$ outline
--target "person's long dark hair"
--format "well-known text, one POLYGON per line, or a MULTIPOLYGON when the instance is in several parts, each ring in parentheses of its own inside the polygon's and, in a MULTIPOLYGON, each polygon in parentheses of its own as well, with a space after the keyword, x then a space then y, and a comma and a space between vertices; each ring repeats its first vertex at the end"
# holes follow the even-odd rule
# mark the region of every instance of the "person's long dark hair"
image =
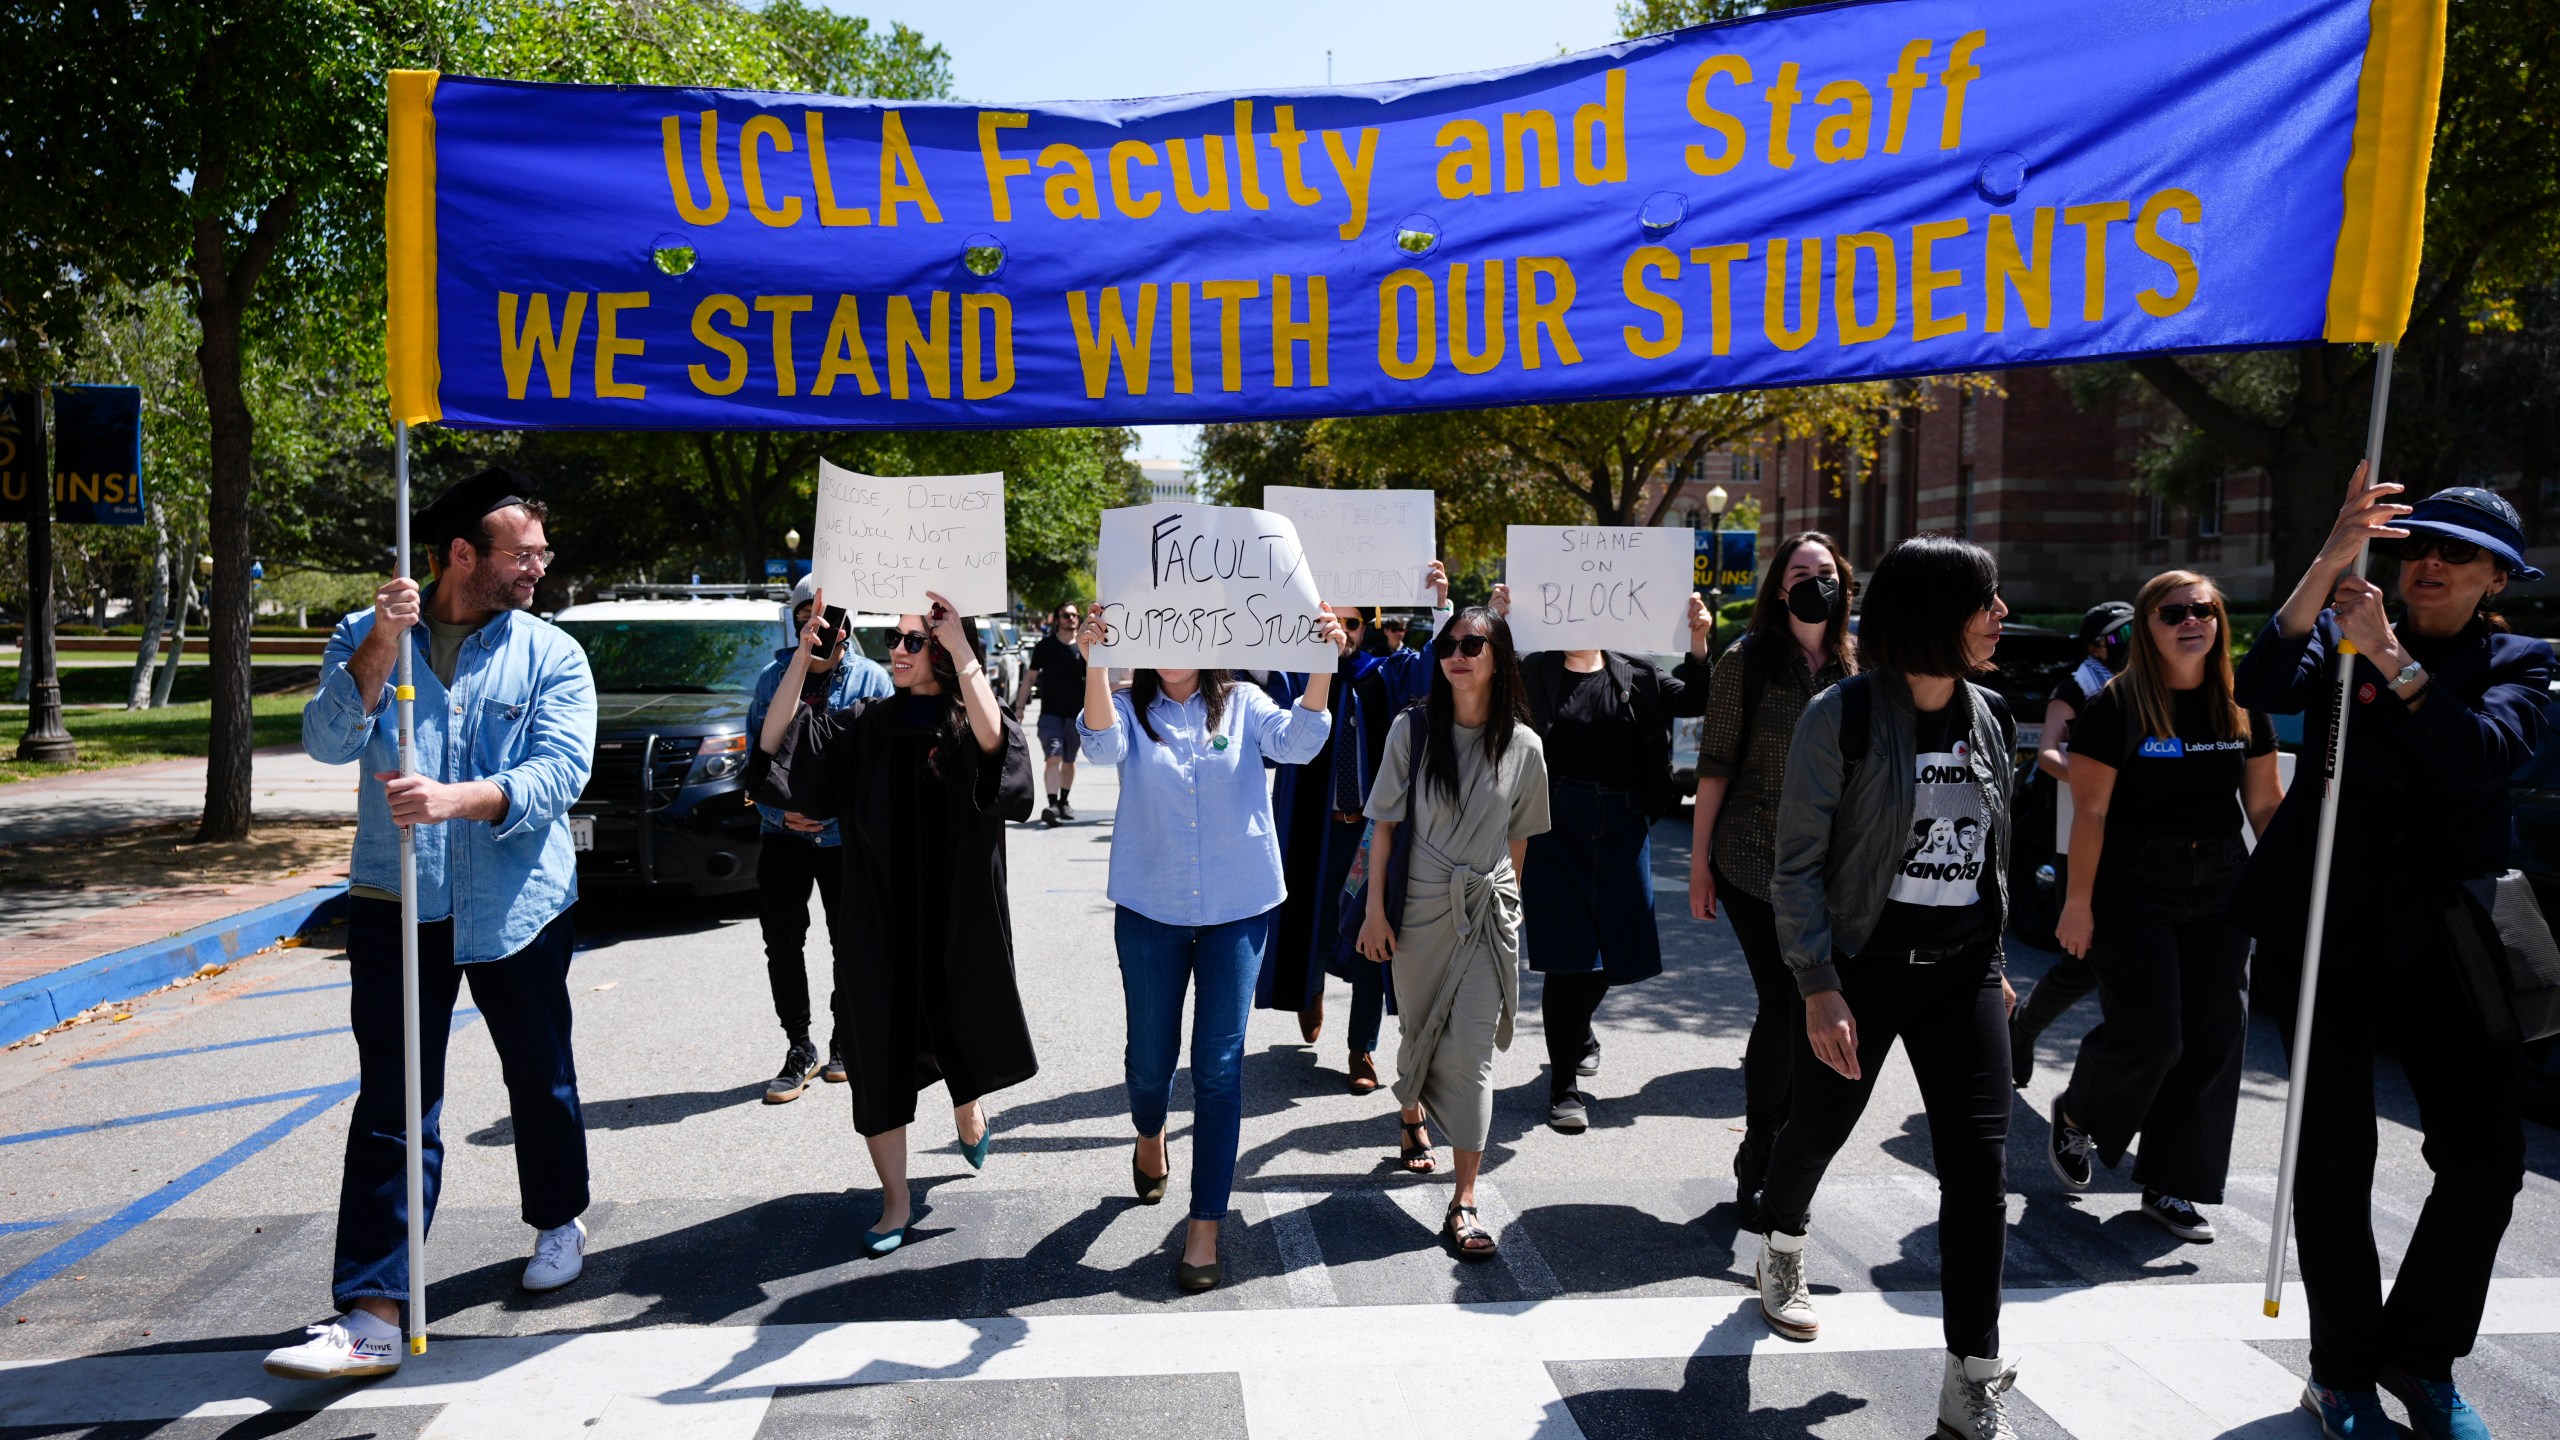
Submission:
MULTIPOLYGON (((941 716, 935 727, 935 739, 928 755, 928 768, 938 777, 942 772, 938 758, 944 746, 959 743, 976 746, 962 695, 956 660, 936 636, 928 646, 927 654, 931 671, 940 691, 938 698, 944 702, 941 716)), ((973 619, 962 618, 961 624, 973 657, 983 667, 985 654, 983 642, 973 619)), ((928 636, 933 634, 931 617, 925 617, 928 636)))
POLYGON ((1431 681, 1422 719, 1428 728, 1424 760, 1425 780, 1454 802, 1459 796, 1459 762, 1454 733, 1455 693, 1439 661, 1455 650, 1462 628, 1480 621, 1489 639, 1488 650, 1493 666, 1489 711, 1482 739, 1486 761, 1498 768, 1517 730, 1530 724, 1525 691, 1507 619, 1489 608, 1477 606, 1460 611, 1435 634, 1432 646, 1431 681))
POLYGON ((1783 579, 1799 548, 1814 544, 1828 552, 1836 567, 1841 595, 1824 630, 1823 652, 1846 673, 1855 673, 1857 665, 1849 628, 1852 601, 1857 592, 1853 568, 1840 543, 1823 531, 1808 530, 1786 537, 1774 547, 1767 572, 1759 587, 1747 634, 1754 639, 1755 648, 1764 657, 1793 642, 1783 579))
MULTIPOLYGON (((1206 703, 1206 726, 1209 734, 1219 732, 1234 682, 1232 672, 1224 669, 1202 669, 1197 671, 1199 691, 1206 703)), ((1134 671, 1131 703, 1140 727, 1151 742, 1162 743, 1149 718, 1152 705, 1161 694, 1163 687, 1159 672, 1150 668, 1141 668, 1134 671)))

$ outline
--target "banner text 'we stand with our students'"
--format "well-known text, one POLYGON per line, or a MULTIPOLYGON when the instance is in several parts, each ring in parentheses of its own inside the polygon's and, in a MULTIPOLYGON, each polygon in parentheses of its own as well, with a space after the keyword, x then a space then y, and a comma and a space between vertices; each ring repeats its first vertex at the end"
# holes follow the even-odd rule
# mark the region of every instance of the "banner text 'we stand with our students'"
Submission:
POLYGON ((2440 0, 1905 0, 1827 8, 1651 38, 1507 72, 1350 89, 1026 107, 861 101, 727 91, 534 85, 403 72, 392 80, 391 307, 394 401, 402 417, 471 426, 853 428, 1174 422, 1567 401, 1979 369, 2138 352, 2394 338, 2407 313, 2442 41, 2440 0))

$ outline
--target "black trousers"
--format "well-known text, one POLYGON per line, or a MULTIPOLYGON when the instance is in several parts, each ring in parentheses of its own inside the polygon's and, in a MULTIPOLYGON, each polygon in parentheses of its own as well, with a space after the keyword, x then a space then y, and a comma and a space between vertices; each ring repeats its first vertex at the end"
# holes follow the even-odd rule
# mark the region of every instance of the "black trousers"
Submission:
POLYGON ((1742 891, 1718 870, 1714 872, 1717 898, 1742 949, 1758 1002, 1742 1063, 1745 1103, 1745 1135, 1733 1162, 1742 1200, 1765 1178, 1770 1150, 1789 1113, 1795 1051, 1804 1041, 1804 1007, 1793 973, 1786 965, 1771 904, 1742 891))
MULTIPOLYGON (((466 983, 498 1055, 509 1102, 522 1220, 540 1230, 566 1225, 590 1204, 588 1156, 572 1048, 572 1012, 566 979, 575 950, 573 921, 564 912, 514 955, 462 965, 453 960, 453 924, 449 919, 419 925, 420 1057, 424 1198, 430 1227, 440 1198, 443 1152, 440 1124, 451 1019, 460 990, 466 983)), ((331 1298, 342 1311, 363 1297, 405 1300, 408 1292, 403 988, 400 907, 394 902, 359 897, 349 901, 350 1020, 360 1063, 360 1088, 349 1119, 337 1221, 331 1298)))
POLYGON ((2039 1036, 2076 1003, 2098 987, 2098 976, 2087 959, 2064 952, 2022 998, 2014 1015, 2014 1024, 2021 1037, 2031 1040, 2039 1036))
MULTIPOLYGON (((844 864, 841 850, 767 833, 759 850, 757 877, 760 926, 765 949, 767 972, 777 1017, 788 1038, 795 1041, 810 1037, 812 1006, 806 967, 806 939, 810 927, 809 894, 815 886, 831 937, 836 933, 844 864)), ((831 1017, 846 988, 840 964, 831 960, 835 970, 831 1017)), ((837 1018, 835 1028, 840 1034, 843 1022, 837 1018)))
POLYGON ((2246 863, 2247 849, 2236 833, 2223 840, 2192 842, 2161 837, 2109 837, 2093 897, 2094 938, 2088 959, 2099 984, 2104 1019, 2085 1038, 2060 1106, 2097 1140, 2099 1157, 2114 1167, 2138 1132, 2143 1139, 2134 1178, 2146 1187, 2207 1205, 2223 1202, 2242 1074, 2247 1026, 2249 938, 2222 918, 2230 893, 2246 863))
POLYGON ((1598 1006, 1610 987, 1605 972, 1594 970, 1583 972, 1547 972, 1543 977, 1541 1015, 1550 1067, 1551 1097, 1574 1087, 1579 1065, 1593 1038, 1593 1019, 1598 1006))
MULTIPOLYGON (((2433 901, 2414 894, 2334 921, 2315 1012, 2294 1214, 2295 1236, 2309 1302, 2312 1372, 2324 1385, 2369 1389, 2386 1360, 2423 1379, 2443 1380, 2475 1344, 2495 1261, 2524 1174, 2525 1144, 2520 1115, 2520 1047, 2491 1044, 2455 987, 2433 901), (2386 1302, 2370 1212, 2378 1134, 2373 1072, 2377 1047, 2395 1050, 2417 1103, 2426 1161, 2435 1178, 2386 1302)), ((2260 958, 2283 969, 2278 993, 2298 996, 2299 953, 2260 958)))
POLYGON ((1791 1234, 1805 1234, 1814 1195, 1829 1163, 1856 1127, 1895 1039, 1900 1037, 1923 1098, 1940 1192, 1938 1221, 1944 1337, 1949 1352, 1964 1357, 1997 1357, 2006 1229, 2005 1151, 2012 1105, 2006 1000, 1994 942, 1985 942, 1939 963, 1920 964, 1903 955, 1838 957, 1841 993, 1856 1021, 1860 1080, 1845 1079, 1815 1055, 1801 1025, 1797 1028, 1790 1113, 1776 1140, 1762 1193, 1761 1218, 1767 1227, 1791 1234))

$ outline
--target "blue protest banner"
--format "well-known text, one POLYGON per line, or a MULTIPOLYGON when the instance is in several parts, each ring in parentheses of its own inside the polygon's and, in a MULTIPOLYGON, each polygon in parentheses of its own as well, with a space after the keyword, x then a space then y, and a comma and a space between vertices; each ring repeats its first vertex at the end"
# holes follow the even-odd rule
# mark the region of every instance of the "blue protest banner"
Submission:
POLYGON ((45 433, 39 398, 31 392, 0 390, 0 522, 24 523, 37 518, 47 478, 45 433))
POLYGON ((1695 531, 1695 587, 1699 590, 1719 589, 1726 601, 1756 597, 1756 532, 1747 530, 1712 531, 1703 529, 1695 531))
POLYGON ((633 86, 579 87, 399 73, 391 79, 390 371, 399 417, 478 427, 866 428, 1195 422, 1572 401, 1990 369, 2139 353, 2396 339, 2414 286, 2443 40, 2444 0, 1903 0, 1829 5, 1659 36, 1507 71, 1353 88, 1013 107, 633 86))
POLYGON ((55 442, 55 521, 62 524, 139 525, 145 521, 141 455, 140 390, 124 386, 61 386, 53 390, 55 442))

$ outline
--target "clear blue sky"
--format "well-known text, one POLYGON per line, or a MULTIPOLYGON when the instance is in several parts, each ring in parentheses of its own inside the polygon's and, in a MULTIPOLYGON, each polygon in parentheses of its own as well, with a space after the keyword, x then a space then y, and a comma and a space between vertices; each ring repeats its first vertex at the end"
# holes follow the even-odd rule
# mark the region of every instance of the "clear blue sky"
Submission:
MULTIPOLYGON (((910 0, 828 0, 833 8, 884 24, 901 20, 944 46, 951 56, 956 94, 967 100, 994 102, 1129 98, 1200 91, 1271 89, 1325 84, 1329 51, 1332 82, 1346 85, 1466 72, 1525 63, 1607 43, 1617 35, 1613 0, 1476 0, 1466 5, 1381 3, 1377 0, 1295 0, 1278 4, 1237 4, 1230 0, 984 0, 959 6, 917 4, 910 0)), ((1196 426, 1141 426, 1139 456, 1185 458, 1196 426)))

